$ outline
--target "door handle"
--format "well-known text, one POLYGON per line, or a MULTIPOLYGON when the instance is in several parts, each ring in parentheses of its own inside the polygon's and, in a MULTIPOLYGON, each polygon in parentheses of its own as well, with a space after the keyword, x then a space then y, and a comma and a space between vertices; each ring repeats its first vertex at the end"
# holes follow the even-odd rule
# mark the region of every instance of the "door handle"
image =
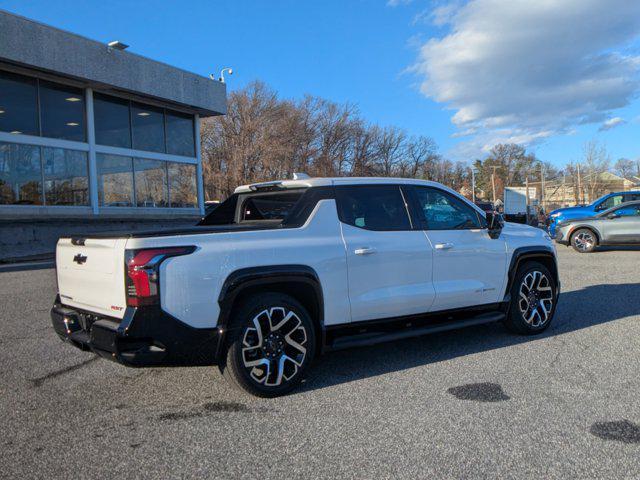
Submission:
POLYGON ((366 247, 363 247, 355 249, 354 253, 357 255, 369 255, 374 253, 377 251, 373 248, 366 247))
POLYGON ((454 244, 452 243, 439 243, 435 244, 435 249, 438 250, 447 250, 453 248, 454 244))

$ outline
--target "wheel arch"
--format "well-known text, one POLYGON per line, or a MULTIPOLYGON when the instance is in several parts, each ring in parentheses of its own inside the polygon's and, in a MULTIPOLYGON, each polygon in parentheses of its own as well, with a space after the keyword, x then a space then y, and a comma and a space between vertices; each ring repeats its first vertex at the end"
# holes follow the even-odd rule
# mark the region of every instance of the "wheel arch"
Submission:
POLYGON ((600 233, 597 228, 591 225, 583 224, 579 224, 572 228, 569 235, 569 243, 571 244, 574 234, 579 230, 586 229, 592 232, 596 237, 597 244, 600 245, 602 242, 602 237, 600 233))
POLYGON ((324 344, 324 302, 321 283, 315 270, 309 266, 292 264, 290 265, 277 265, 243 268, 229 274, 222 286, 218 299, 220 310, 217 326, 223 333, 227 331, 234 313, 242 303, 244 298, 261 293, 281 293, 292 297, 302 304, 310 314, 316 330, 317 346, 320 350, 324 344))
POLYGON ((508 279, 505 291, 504 301, 507 302, 510 300, 510 292, 518 270, 524 264, 529 261, 537 261, 546 267, 553 274, 559 295, 560 290, 560 283, 559 272, 555 253, 552 247, 540 246, 530 246, 526 247, 520 247, 515 249, 511 258, 508 274, 508 279))

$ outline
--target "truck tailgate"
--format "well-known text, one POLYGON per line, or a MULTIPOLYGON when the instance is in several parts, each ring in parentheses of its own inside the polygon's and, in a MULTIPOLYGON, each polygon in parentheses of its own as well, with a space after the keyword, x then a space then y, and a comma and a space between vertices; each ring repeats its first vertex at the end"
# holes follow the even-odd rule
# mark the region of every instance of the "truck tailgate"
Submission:
POLYGON ((87 238, 80 242, 74 242, 69 238, 61 238, 58 242, 56 252, 56 261, 58 288, 62 304, 113 317, 122 318, 126 307, 124 260, 126 238, 87 238))

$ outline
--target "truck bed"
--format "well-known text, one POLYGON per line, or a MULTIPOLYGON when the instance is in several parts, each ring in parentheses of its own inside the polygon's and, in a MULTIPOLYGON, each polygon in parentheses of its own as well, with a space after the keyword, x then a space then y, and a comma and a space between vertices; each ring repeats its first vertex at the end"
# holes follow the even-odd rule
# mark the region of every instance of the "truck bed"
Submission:
POLYGON ((260 230, 265 230, 282 228, 282 222, 278 220, 274 221, 246 222, 238 224, 211 226, 197 226, 169 229, 146 230, 134 231, 128 230, 90 233, 81 235, 76 235, 62 236, 67 238, 71 238, 74 243, 86 239, 103 239, 126 238, 141 238, 184 235, 205 234, 233 232, 260 230))

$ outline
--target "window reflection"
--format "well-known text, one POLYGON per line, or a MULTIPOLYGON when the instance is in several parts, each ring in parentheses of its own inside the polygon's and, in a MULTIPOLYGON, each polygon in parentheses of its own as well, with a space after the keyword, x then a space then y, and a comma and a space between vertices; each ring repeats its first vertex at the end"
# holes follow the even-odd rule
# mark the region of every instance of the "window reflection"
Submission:
POLYGON ((193 116, 176 112, 166 111, 167 150, 171 154, 193 157, 195 155, 194 126, 193 116))
POLYGON ((135 158, 134 161, 136 204, 139 207, 153 208, 154 207, 168 207, 167 179, 166 162, 153 160, 139 159, 135 158))
POLYGON ((42 124, 42 136, 84 142, 85 138, 84 93, 81 89, 64 86, 40 80, 40 116, 42 124))
POLYGON ((35 79, 21 76, 5 72, 0 72, 0 131, 30 135, 39 135, 37 104, 37 84, 35 79))
POLYGON ((170 207, 180 207, 178 208, 197 207, 196 165, 178 163, 174 162, 168 162, 168 171, 170 198, 170 207))
POLYGON ((98 178, 98 187, 99 205, 107 207, 129 207, 133 205, 133 170, 132 159, 129 157, 101 154, 97 154, 96 158, 98 178))
POLYGON ((163 115, 163 110, 159 108, 132 102, 131 109, 131 113, 133 144, 133 149, 160 152, 165 152, 164 120, 163 115))
POLYGON ((94 107, 96 144, 127 148, 131 148, 131 133, 130 124, 129 101, 122 99, 97 93, 94 93, 94 107))
POLYGON ((89 205, 88 176, 87 156, 85 152, 54 148, 43 148, 43 152, 45 183, 45 201, 47 205, 63 205, 72 206, 89 205))
POLYGON ((35 146, 0 143, 0 204, 42 205, 42 176, 40 156, 40 148, 35 146))

